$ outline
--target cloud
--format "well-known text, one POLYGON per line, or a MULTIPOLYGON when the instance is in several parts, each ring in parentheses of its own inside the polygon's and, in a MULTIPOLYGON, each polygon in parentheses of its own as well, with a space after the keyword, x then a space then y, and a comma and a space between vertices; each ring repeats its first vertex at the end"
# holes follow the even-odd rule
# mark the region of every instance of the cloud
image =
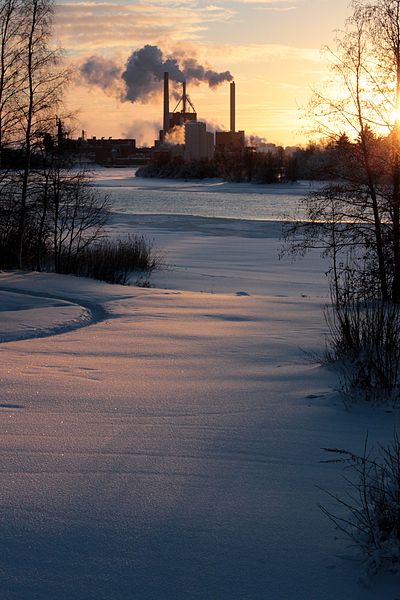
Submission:
POLYGON ((299 7, 295 0, 235 0, 238 2, 245 4, 263 4, 271 10, 286 10, 299 7))
POLYGON ((204 6, 190 0, 180 0, 168 2, 164 0, 154 0, 149 2, 125 3, 64 2, 56 5, 55 36, 69 52, 81 53, 89 50, 96 51, 100 49, 124 49, 149 42, 153 43, 162 40, 172 44, 189 38, 194 41, 203 38, 210 24, 216 22, 226 22, 234 16, 235 9, 217 4, 212 10, 204 10, 204 6))
POLYGON ((224 44, 214 45, 213 50, 214 54, 223 56, 227 64, 233 63, 238 65, 242 63, 250 63, 253 65, 262 65, 266 66, 269 62, 278 60, 281 61, 304 61, 308 63, 326 63, 326 59, 322 54, 319 48, 293 46, 284 44, 273 44, 266 43, 264 44, 237 44, 233 47, 228 44, 224 44))
POLYGON ((236 5, 240 4, 251 5, 263 5, 263 9, 267 10, 281 12, 285 12, 291 10, 297 9, 299 5, 297 0, 219 0, 222 2, 227 1, 236 5))
POLYGON ((298 9, 299 7, 297 0, 219 0, 223 2, 227 1, 231 5, 237 8, 241 5, 244 5, 247 9, 251 8, 255 10, 262 11, 266 11, 276 13, 284 13, 293 11, 298 9))
POLYGON ((254 6, 255 10, 264 11, 276 12, 281 13, 290 12, 297 9, 297 6, 279 7, 274 7, 264 6, 260 4, 254 2, 250 2, 256 6, 254 6))

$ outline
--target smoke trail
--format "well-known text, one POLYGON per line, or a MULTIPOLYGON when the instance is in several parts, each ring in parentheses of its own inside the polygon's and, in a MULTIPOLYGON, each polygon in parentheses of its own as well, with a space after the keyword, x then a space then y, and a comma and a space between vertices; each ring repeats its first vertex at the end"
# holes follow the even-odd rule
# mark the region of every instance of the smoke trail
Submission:
POLYGON ((234 76, 228 71, 219 73, 201 65, 194 58, 185 58, 183 61, 183 69, 184 76, 187 81, 203 82, 207 82, 210 87, 216 87, 220 84, 226 81, 232 81, 234 76))
POLYGON ((146 44, 144 47, 133 52, 126 62, 124 71, 115 62, 99 57, 90 57, 80 66, 80 73, 85 83, 98 86, 108 92, 114 90, 117 95, 121 97, 121 101, 146 102, 161 91, 160 84, 164 73, 168 71, 171 81, 176 82, 188 81, 197 84, 204 82, 208 84, 211 89, 226 81, 232 81, 234 76, 228 71, 219 73, 206 66, 201 65, 195 58, 187 57, 181 54, 164 57, 162 50, 156 46, 146 44), (120 87, 122 81, 123 89, 121 96, 120 87))
POLYGON ((159 82, 162 80, 164 71, 168 71, 172 81, 183 81, 184 77, 175 58, 170 58, 164 61, 162 51, 156 46, 147 45, 139 50, 133 52, 128 59, 125 69, 122 74, 122 78, 126 86, 126 99, 132 102, 148 100, 154 93, 158 93, 160 89, 159 82))
POLYGON ((179 125, 174 127, 166 134, 164 144, 175 145, 183 145, 185 142, 185 129, 183 125, 179 125))
POLYGON ((257 135, 254 134, 249 136, 246 139, 246 144, 249 146, 257 148, 260 147, 265 146, 268 142, 266 138, 265 137, 261 137, 257 135))
POLYGON ((80 73, 86 83, 100 87, 107 92, 112 92, 116 90, 121 77, 121 68, 112 60, 94 55, 86 59, 87 60, 80 66, 80 73))
POLYGON ((147 121, 135 118, 134 123, 128 126, 123 132, 122 137, 130 139, 131 137, 136 139, 137 146, 142 147, 146 147, 149 140, 153 140, 158 138, 159 132, 162 127, 162 123, 160 122, 147 121))

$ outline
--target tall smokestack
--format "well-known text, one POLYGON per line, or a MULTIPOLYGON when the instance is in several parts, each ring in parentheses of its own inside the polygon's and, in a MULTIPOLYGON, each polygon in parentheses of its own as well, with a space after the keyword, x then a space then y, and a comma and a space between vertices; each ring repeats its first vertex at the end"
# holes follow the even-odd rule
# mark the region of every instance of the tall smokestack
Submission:
POLYGON ((163 122, 163 130, 166 134, 169 130, 169 76, 168 72, 164 72, 164 99, 163 122))
POLYGON ((235 82, 231 82, 230 85, 230 130, 231 132, 235 132, 235 82))
POLYGON ((183 86, 182 105, 182 109, 183 113, 186 113, 187 103, 187 98, 186 85, 186 81, 183 81, 183 86))

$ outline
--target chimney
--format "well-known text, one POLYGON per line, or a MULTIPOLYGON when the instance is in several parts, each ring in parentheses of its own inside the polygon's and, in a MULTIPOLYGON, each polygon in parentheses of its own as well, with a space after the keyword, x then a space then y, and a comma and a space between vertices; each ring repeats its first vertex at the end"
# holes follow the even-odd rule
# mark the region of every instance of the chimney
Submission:
POLYGON ((230 130, 231 132, 235 132, 235 82, 231 82, 230 85, 230 130))
POLYGON ((187 105, 187 100, 186 85, 186 81, 183 81, 182 87, 183 86, 182 105, 182 109, 183 113, 186 113, 187 105))
POLYGON ((168 72, 164 72, 164 99, 163 122, 163 130, 166 134, 169 130, 169 76, 168 72))

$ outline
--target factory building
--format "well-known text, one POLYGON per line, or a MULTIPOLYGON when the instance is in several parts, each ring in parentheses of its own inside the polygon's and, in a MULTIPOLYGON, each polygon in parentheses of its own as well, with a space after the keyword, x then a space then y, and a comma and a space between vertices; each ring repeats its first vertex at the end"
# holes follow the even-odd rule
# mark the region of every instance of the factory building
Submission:
POLYGON ((245 147, 245 131, 230 132, 216 132, 216 150, 222 153, 237 152, 241 152, 245 147))
POLYGON ((184 157, 185 161, 193 161, 205 159, 212 159, 214 152, 214 135, 206 130, 206 124, 203 122, 186 122, 184 126, 185 128, 185 144, 184 157))
POLYGON ((242 130, 236 132, 236 96, 235 83, 231 81, 230 88, 230 132, 216 132, 216 137, 215 141, 216 145, 216 151, 223 153, 235 153, 243 151, 245 147, 245 132, 242 130))
POLYGON ((163 114, 163 129, 160 131, 159 140, 156 146, 165 141, 167 134, 176 127, 182 126, 189 122, 197 122, 197 114, 193 104, 187 93, 186 84, 185 80, 182 84, 182 94, 173 112, 169 112, 169 76, 168 72, 164 72, 164 91, 163 114))
POLYGON ((61 120, 58 120, 57 125, 58 129, 57 138, 58 147, 65 155, 69 155, 72 160, 77 163, 92 163, 107 166, 124 166, 136 164, 139 158, 135 139, 115 139, 111 137, 106 138, 104 137, 98 138, 95 136, 88 138, 85 131, 82 131, 82 135, 77 139, 71 139, 65 131, 61 120))
POLYGON ((170 113, 169 74, 165 71, 164 79, 163 122, 163 128, 160 132, 159 139, 155 143, 157 150, 163 151, 163 142, 170 141, 167 136, 177 127, 184 127, 184 144, 183 157, 187 161, 206 159, 212 159, 215 150, 220 153, 241 153, 245 147, 245 131, 236 131, 236 93, 234 81, 230 85, 230 131, 224 132, 217 132, 214 139, 214 135, 206 130, 206 124, 197 120, 197 114, 193 104, 187 92, 186 82, 182 82, 182 94, 173 112, 170 113))
POLYGON ((87 140, 83 138, 81 146, 82 151, 87 155, 88 161, 104 165, 125 165, 133 162, 136 151, 136 139, 126 139, 100 138, 93 137, 93 138, 87 140))

